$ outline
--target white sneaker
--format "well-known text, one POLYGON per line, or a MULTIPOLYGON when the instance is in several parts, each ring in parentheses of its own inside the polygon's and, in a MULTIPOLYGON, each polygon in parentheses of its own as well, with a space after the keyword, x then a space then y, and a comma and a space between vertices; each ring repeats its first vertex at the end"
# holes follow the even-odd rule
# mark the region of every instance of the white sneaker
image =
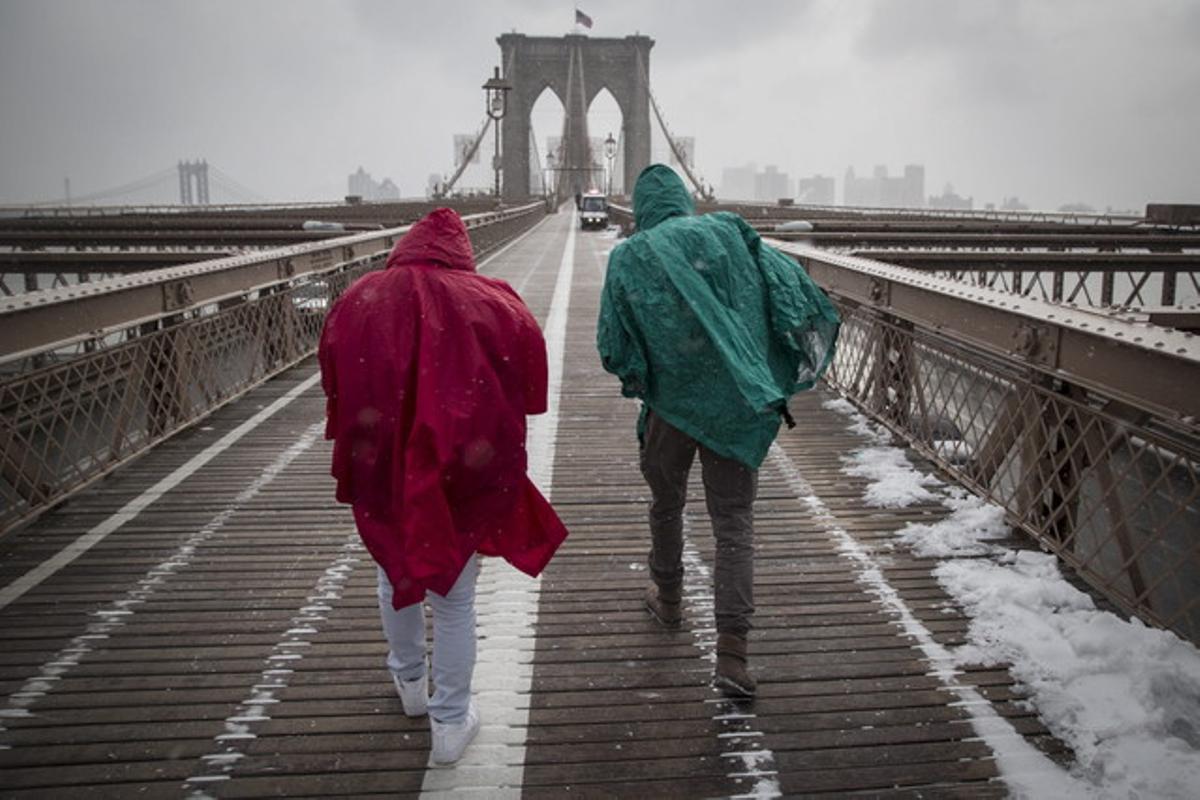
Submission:
POLYGON ((448 766, 457 762, 480 729, 481 719, 475 700, 471 698, 466 717, 458 723, 441 723, 431 717, 432 742, 431 753, 431 761, 434 766, 448 766))
POLYGON ((418 717, 427 714, 428 706, 428 679, 427 674, 410 681, 403 681, 393 674, 392 678, 398 694, 401 700, 405 715, 409 717, 418 717))

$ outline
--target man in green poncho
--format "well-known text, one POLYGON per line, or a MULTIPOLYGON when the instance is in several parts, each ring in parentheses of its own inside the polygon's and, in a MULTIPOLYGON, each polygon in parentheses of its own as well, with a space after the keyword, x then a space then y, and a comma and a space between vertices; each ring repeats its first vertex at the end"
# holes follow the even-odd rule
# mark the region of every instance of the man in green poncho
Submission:
POLYGON ((674 628, 681 623, 683 519, 688 471, 699 449, 708 510, 716 539, 714 581, 717 651, 714 685, 732 696, 753 696, 757 686, 747 667, 747 639, 753 607, 753 508, 757 487, 757 471, 784 420, 792 424, 785 402, 793 393, 811 387, 831 361, 840 321, 830 301, 795 262, 767 245, 743 219, 727 211, 696 216, 691 196, 675 172, 660 163, 641 172, 633 193, 634 214, 638 233, 614 249, 609 259, 598 324, 597 345, 605 369, 621 378, 623 395, 644 400, 638 426, 642 472, 652 494, 649 517, 652 540, 648 563, 653 581, 646 594, 646 608, 663 624, 674 628))

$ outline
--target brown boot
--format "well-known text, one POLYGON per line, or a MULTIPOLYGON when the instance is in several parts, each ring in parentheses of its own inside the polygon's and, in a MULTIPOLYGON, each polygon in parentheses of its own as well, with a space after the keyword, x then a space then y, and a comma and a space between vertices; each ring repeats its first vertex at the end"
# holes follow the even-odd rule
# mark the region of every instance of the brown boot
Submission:
POLYGON ((681 610, 681 587, 677 587, 673 590, 665 590, 652 583, 645 591, 645 605, 650 614, 662 625, 671 628, 676 628, 680 626, 682 617, 681 610))
POLYGON ((713 683, 723 694, 733 697, 754 697, 756 690, 756 680, 749 674, 747 658, 747 642, 745 637, 730 633, 719 633, 716 646, 717 662, 713 683))

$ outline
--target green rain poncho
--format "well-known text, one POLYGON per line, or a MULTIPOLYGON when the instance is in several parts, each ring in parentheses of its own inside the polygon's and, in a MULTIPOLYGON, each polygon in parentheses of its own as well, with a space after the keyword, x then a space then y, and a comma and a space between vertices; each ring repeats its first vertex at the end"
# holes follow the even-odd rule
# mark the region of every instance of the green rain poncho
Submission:
POLYGON ((597 346, 605 369, 621 378, 623 395, 644 400, 642 423, 647 405, 664 420, 716 452, 757 469, 776 435, 790 395, 811 387, 831 362, 840 322, 830 301, 796 262, 763 243, 759 235, 737 215, 723 211, 695 217, 692 199, 676 173, 664 165, 652 165, 640 174, 633 195, 637 233, 614 249, 609 258, 598 323, 597 346))

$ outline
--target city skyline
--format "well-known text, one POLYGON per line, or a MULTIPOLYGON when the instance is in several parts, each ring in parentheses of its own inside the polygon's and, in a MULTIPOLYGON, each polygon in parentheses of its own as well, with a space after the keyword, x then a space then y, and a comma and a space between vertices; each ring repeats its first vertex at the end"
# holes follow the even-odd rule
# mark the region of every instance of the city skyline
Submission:
MULTIPOLYGON (((926 163, 926 184, 938 192, 947 183, 990 203, 1017 195, 1032 207, 1049 208, 1082 201, 1099 208, 1142 208, 1146 202, 1198 202, 1200 104, 1190 102, 1200 83, 1200 3, 1173 0, 1152 3, 915 0, 907 3, 768 0, 750 5, 698 0, 682 15, 676 5, 609 1, 590 6, 591 37, 621 37, 639 32, 654 38, 649 79, 672 130, 697 138, 696 170, 715 185, 723 167, 753 160, 796 176, 841 175, 847 165, 926 163)), ((419 195, 429 173, 452 173, 451 134, 478 129, 483 116, 481 85, 498 61, 497 35, 508 30, 546 36, 572 32, 572 20, 554 0, 520 0, 482 5, 453 0, 434 6, 407 2, 279 3, 106 2, 0 0, 0 203, 61 198, 66 178, 78 196, 129 182, 200 157, 243 186, 277 201, 338 198, 348 169, 360 163, 377 174, 391 175, 405 196, 419 195)), ((468 185, 487 184, 484 164, 468 168, 468 185)), ((592 132, 619 132, 619 115, 592 132)), ((556 130, 552 115, 536 127, 543 134, 556 130)))
POLYGON ((855 164, 849 165, 839 178, 831 174, 796 175, 773 164, 765 164, 761 173, 756 162, 751 161, 741 166, 722 168, 720 180, 713 183, 719 200, 774 202, 785 197, 798 204, 857 207, 898 207, 970 210, 1050 211, 1141 215, 1145 207, 1099 206, 1082 197, 1051 207, 1031 207, 1020 190, 998 197, 978 196, 952 179, 934 187, 925 182, 925 164, 919 163, 901 165, 905 175, 891 175, 889 164, 873 164, 870 176, 858 177, 855 164), (861 183, 882 179, 893 182, 892 188, 852 188, 847 195, 848 177, 852 175, 861 183), (771 172, 774 181, 762 182, 763 172, 771 172), (780 180, 786 182, 786 191, 777 191, 782 184, 780 180), (968 194, 959 194, 960 188, 968 194))

